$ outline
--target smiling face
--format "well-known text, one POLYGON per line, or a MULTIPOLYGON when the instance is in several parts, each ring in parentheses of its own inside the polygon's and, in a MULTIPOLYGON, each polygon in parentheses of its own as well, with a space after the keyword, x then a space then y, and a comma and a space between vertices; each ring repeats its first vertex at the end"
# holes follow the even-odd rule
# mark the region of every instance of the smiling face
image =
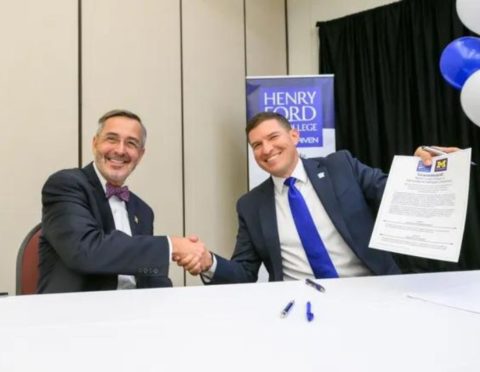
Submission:
POLYGON ((121 186, 140 161, 145 151, 142 142, 142 132, 140 124, 137 120, 120 116, 115 116, 106 120, 102 131, 93 137, 92 149, 93 151, 95 164, 102 175, 111 185, 121 186))
POLYGON ((264 170, 274 176, 285 178, 289 177, 295 168, 299 158, 296 146, 299 140, 299 134, 297 130, 293 129, 288 129, 281 125, 277 119, 268 119, 259 124, 249 132, 248 137, 249 142, 253 150, 255 159, 258 165, 264 170))

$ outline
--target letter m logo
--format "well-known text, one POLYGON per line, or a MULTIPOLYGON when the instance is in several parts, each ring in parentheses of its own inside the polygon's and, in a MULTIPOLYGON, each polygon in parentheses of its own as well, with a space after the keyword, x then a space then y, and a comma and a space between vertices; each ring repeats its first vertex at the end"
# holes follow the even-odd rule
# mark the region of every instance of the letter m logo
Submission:
POLYGON ((440 159, 435 162, 435 172, 437 172, 446 171, 447 169, 448 159, 440 159))

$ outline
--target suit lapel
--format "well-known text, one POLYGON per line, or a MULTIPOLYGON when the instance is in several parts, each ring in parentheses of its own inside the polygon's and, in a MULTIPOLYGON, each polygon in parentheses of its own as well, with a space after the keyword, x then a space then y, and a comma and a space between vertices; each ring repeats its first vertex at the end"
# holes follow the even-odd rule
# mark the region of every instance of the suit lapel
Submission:
POLYGON ((94 191, 94 195, 99 209, 103 226, 103 230, 107 233, 115 229, 114 221, 110 206, 108 200, 105 195, 105 192, 98 178, 92 163, 90 163, 82 169, 92 187, 94 191))
POLYGON ((126 203, 126 207, 128 215, 131 230, 132 236, 137 234, 137 229, 139 222, 139 220, 136 211, 137 213, 137 204, 134 199, 132 194, 129 196, 131 196, 129 202, 126 203))
POLYGON ((261 202, 259 206, 259 216, 262 233, 265 240, 265 245, 269 251, 272 262, 272 266, 274 271, 274 280, 283 280, 283 272, 278 227, 276 215, 274 188, 273 180, 270 178, 265 183, 262 191, 264 195, 261 199, 261 202))
POLYGON ((326 168, 320 164, 308 159, 302 159, 307 174, 324 208, 338 232, 339 232, 345 241, 350 247, 354 247, 355 245, 349 232, 337 201, 337 197, 326 168))

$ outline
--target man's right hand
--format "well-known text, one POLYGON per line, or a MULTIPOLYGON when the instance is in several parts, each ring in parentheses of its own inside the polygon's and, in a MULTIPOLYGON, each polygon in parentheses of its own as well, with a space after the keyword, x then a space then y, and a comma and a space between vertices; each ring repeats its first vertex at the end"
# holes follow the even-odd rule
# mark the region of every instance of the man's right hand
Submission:
POLYGON ((187 238, 179 237, 171 237, 173 247, 172 256, 173 260, 180 266, 184 267, 191 275, 197 275, 209 269, 212 264, 212 260, 210 252, 206 248, 203 242, 201 242, 197 236, 192 235, 187 238))

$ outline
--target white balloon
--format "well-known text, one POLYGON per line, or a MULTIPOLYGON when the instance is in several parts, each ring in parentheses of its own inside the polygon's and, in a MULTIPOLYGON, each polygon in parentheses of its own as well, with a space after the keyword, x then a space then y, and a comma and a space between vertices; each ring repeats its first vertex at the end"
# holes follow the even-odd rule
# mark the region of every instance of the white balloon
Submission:
POLYGON ((480 70, 478 70, 469 77, 464 84, 462 89, 460 98, 463 110, 470 120, 478 126, 480 126, 480 70))
POLYGON ((457 0, 456 5, 457 12, 460 19, 467 28, 476 33, 480 35, 480 0, 457 0))

